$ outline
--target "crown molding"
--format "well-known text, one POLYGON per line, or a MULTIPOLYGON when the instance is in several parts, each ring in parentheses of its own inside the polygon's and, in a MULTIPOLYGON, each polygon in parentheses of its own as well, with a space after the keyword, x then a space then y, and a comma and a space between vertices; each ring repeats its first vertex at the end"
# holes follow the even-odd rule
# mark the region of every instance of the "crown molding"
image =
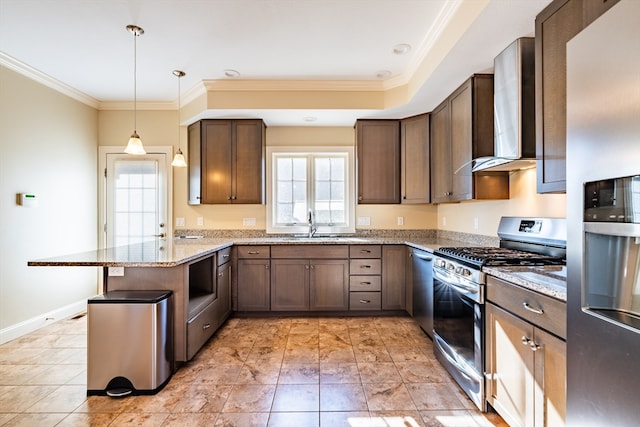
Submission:
POLYGON ((0 64, 32 80, 91 107, 99 109, 99 101, 70 86, 69 86, 50 76, 0 51, 0 64))
POLYGON ((337 92, 344 91, 380 91, 385 90, 385 82, 381 80, 289 80, 283 79, 279 80, 237 79, 235 80, 225 79, 219 80, 203 80, 202 83, 206 91, 252 91, 256 92, 265 91, 278 91, 282 92, 291 91, 297 91, 301 92, 310 91, 333 91, 337 92))

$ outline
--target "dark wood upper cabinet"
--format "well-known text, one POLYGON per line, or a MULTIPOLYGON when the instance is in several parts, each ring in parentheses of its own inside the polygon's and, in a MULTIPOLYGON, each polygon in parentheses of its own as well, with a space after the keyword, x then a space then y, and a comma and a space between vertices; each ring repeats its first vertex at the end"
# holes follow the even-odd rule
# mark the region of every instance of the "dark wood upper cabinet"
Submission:
POLYGON ((430 148, 429 113, 416 116, 401 120, 400 125, 401 153, 401 184, 402 204, 425 203, 430 203, 430 148))
POLYGON ((619 1, 617 0, 556 0, 549 4, 535 19, 536 113, 537 193, 566 192, 566 43, 588 25, 619 1))
POLYGON ((471 159, 486 156, 492 156, 494 152, 493 109, 493 74, 476 74, 466 81, 457 89, 431 113, 431 203, 454 202, 475 199, 505 199, 509 197, 508 172, 471 172, 471 159))
POLYGON ((389 204, 400 203, 400 120, 357 120, 356 125, 357 157, 357 164, 358 204, 389 204))
POLYGON ((265 148, 265 127, 262 120, 202 120, 189 126, 189 204, 260 204, 264 202, 265 148))

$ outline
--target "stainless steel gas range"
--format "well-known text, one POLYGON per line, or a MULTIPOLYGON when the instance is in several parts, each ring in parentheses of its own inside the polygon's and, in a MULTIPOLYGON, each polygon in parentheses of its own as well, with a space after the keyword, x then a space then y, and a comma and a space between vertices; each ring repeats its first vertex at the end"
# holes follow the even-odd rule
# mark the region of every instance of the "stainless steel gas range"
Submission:
POLYGON ((433 277, 434 281, 434 350, 437 358, 480 410, 485 410, 484 371, 484 312, 485 274, 481 268, 485 266, 518 265, 564 265, 566 257, 566 224, 564 219, 503 217, 500 222, 498 232, 500 239, 500 247, 443 247, 434 251, 433 277))

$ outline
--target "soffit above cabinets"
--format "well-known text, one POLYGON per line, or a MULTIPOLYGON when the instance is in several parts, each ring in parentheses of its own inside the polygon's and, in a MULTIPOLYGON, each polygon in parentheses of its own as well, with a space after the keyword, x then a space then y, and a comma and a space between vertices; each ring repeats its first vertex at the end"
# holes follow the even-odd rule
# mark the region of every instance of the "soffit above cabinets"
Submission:
POLYGON ((133 47, 126 25, 135 24, 145 29, 137 44, 138 109, 177 109, 175 78, 170 71, 178 68, 187 72, 182 84, 183 122, 192 122, 198 118, 263 117, 268 126, 289 125, 335 126, 352 125, 356 118, 400 118, 429 111, 472 73, 491 71, 494 57, 517 37, 532 35, 535 17, 551 0, 515 2, 508 0, 399 0, 393 1, 329 0, 325 1, 253 0, 186 1, 182 0, 97 1, 2 0, 0 7, 0 64, 18 71, 100 109, 132 109, 133 47), (393 53, 402 43, 412 47, 403 55, 393 53), (237 70, 240 76, 228 78, 229 70, 237 70))

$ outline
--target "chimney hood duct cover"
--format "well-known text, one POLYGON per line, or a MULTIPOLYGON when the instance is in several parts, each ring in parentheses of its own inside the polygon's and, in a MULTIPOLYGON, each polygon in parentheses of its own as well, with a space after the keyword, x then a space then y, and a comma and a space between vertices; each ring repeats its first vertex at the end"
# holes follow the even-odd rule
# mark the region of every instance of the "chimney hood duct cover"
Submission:
POLYGON ((535 62, 534 37, 518 38, 494 59, 494 156, 474 159, 471 171, 491 170, 496 171, 510 171, 535 166, 535 62))

